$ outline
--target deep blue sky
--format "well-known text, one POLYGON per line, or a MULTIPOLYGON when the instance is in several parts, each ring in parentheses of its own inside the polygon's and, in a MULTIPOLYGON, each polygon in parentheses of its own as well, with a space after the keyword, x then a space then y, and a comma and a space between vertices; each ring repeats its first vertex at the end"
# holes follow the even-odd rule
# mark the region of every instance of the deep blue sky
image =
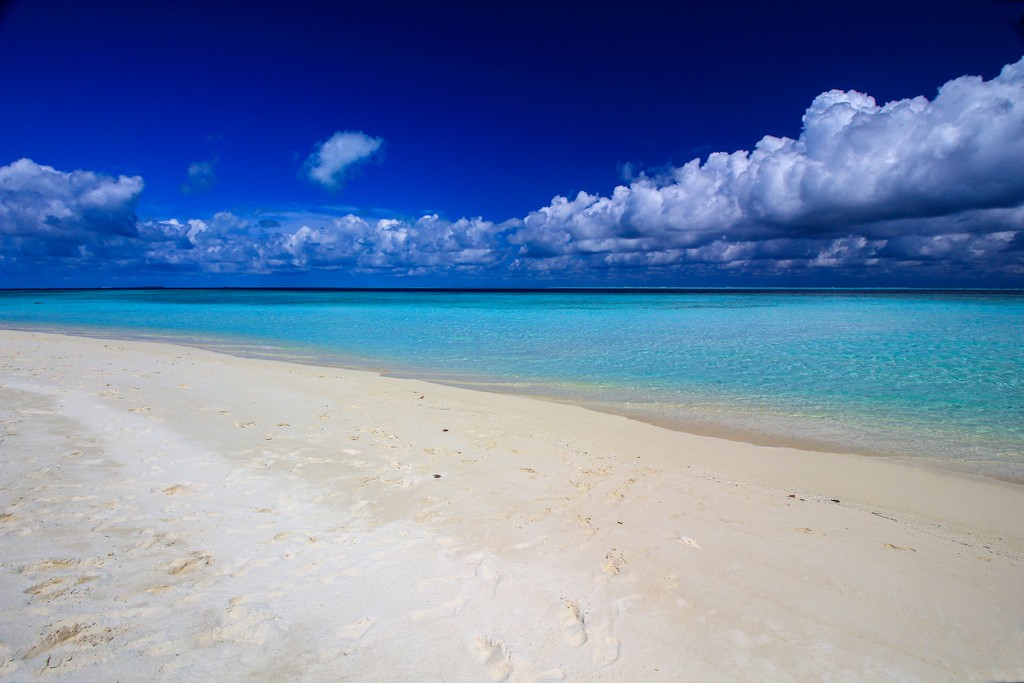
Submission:
POLYGON ((1024 54, 1023 3, 992 0, 935 1, 635 3, 605 9, 591 3, 260 3, 14 0, 0 16, 0 167, 27 158, 34 165, 8 166, 0 215, 0 286, 166 284, 365 285, 771 285, 775 284, 1024 285, 1024 165, 993 154, 1022 144, 1023 78, 1008 79, 998 94, 981 88, 969 97, 1015 102, 996 142, 972 139, 993 127, 975 119, 963 124, 965 144, 930 155, 951 166, 965 148, 989 145, 961 166, 980 184, 947 202, 940 182, 963 187, 962 179, 919 159, 921 147, 949 116, 939 113, 907 122, 907 136, 871 123, 813 162, 876 169, 889 148, 906 144, 905 158, 889 176, 870 169, 871 197, 837 197, 833 180, 794 181, 801 206, 791 210, 767 181, 753 188, 731 169, 725 190, 680 179, 679 167, 715 152, 752 151, 764 135, 802 141, 802 116, 817 96, 832 89, 867 93, 879 104, 922 96, 932 101, 942 84, 968 74, 990 82, 1024 54), (319 182, 311 174, 319 144, 347 131, 373 143, 375 152, 319 182), (537 214, 558 195, 573 201, 582 190, 590 199, 553 218, 537 214), (703 219, 693 209, 719 195, 739 208, 703 219), (99 203, 83 198, 123 177, 126 182, 99 203), (655 216, 640 190, 652 188, 661 213, 655 216), (869 134, 895 135, 893 143, 863 142, 869 134), (618 185, 632 194, 613 198, 618 185))

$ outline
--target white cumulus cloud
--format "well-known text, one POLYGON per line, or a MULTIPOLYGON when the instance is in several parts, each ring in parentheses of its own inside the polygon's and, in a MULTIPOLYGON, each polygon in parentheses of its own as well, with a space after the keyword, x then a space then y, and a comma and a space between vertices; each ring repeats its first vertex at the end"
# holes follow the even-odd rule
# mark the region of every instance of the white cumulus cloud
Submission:
MULTIPOLYGON (((924 235, 1016 232, 1022 228, 1020 213, 1004 211, 1024 204, 1024 60, 1006 66, 996 78, 962 77, 944 84, 932 101, 922 96, 879 105, 867 94, 834 90, 818 96, 804 114, 802 134, 796 139, 765 136, 749 151, 712 153, 706 160, 697 159, 656 177, 641 176, 603 196, 580 192, 574 199, 558 196, 549 205, 529 214, 511 240, 520 246, 521 263, 538 265, 544 259, 568 256, 596 264, 684 263, 705 258, 705 253, 745 255, 753 247, 736 245, 768 244, 781 239, 814 239, 820 251, 804 264, 833 265, 864 256, 865 250, 883 251, 887 240, 910 232, 924 235)), ((924 257, 944 250, 922 247, 924 257)))
POLYGON ((59 238, 81 231, 127 235, 135 234, 135 203, 144 186, 142 178, 137 176, 120 176, 116 179, 89 171, 63 172, 27 159, 21 159, 0 168, 0 232, 10 235, 59 238))
POLYGON ((337 132, 325 141, 319 144, 314 152, 307 159, 306 166, 309 180, 331 189, 338 187, 346 172, 356 164, 371 157, 379 151, 383 142, 381 138, 371 137, 362 132, 345 131, 347 132, 337 132))
POLYGON ((40 272, 40 266, 52 268, 59 272, 69 263, 88 261, 95 269, 117 264, 122 254, 138 238, 135 204, 143 188, 142 178, 135 176, 121 176, 114 178, 89 171, 63 172, 25 158, 0 168, 0 253, 1 275, 16 270, 32 273, 40 272))

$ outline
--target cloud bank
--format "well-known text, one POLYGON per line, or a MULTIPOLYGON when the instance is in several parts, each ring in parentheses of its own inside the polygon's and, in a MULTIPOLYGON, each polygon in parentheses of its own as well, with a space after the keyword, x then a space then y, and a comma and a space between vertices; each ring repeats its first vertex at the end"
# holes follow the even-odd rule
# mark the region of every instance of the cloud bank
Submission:
MULTIPOLYGON (((105 267, 104 258, 140 272, 182 270, 212 273, 266 273, 336 271, 412 276, 459 273, 483 277, 641 284, 734 275, 754 279, 847 273, 873 285, 873 278, 966 277, 982 282, 996 276, 1024 284, 1024 58, 988 82, 978 77, 961 77, 944 84, 933 99, 918 97, 879 105, 866 94, 834 90, 817 96, 805 113, 799 138, 765 136, 749 151, 715 153, 659 175, 642 175, 604 195, 582 192, 572 198, 560 196, 526 216, 496 223, 477 217, 448 221, 434 214, 411 220, 318 214, 241 217, 225 212, 205 219, 138 221, 134 208, 143 184, 140 177, 114 178, 85 171, 62 172, 24 159, 0 169, 0 264, 7 270, 50 258, 74 267, 105 267)), ((306 162, 310 180, 334 188, 348 167, 377 153, 381 140, 346 131, 326 140, 306 162)))
POLYGON ((354 165, 371 157, 379 151, 383 142, 381 138, 371 137, 361 132, 337 132, 324 142, 320 143, 314 152, 307 159, 306 166, 309 179, 313 182, 331 189, 339 186, 347 170, 351 169, 354 165))
POLYGON ((803 116, 803 131, 798 139, 763 137, 750 152, 713 153, 703 163, 698 158, 660 177, 640 177, 604 196, 581 193, 572 199, 560 197, 526 217, 513 240, 533 268, 563 268, 568 264, 653 266, 677 263, 722 263, 737 267, 763 261, 790 268, 795 260, 819 267, 880 258, 926 259, 955 258, 953 243, 990 255, 1011 241, 1022 227, 1020 206, 1024 199, 1024 60, 1004 68, 999 77, 987 82, 972 76, 946 82, 932 102, 923 97, 878 105, 869 95, 832 90, 817 97, 803 116))
POLYGON ((142 223, 141 241, 145 246, 136 253, 139 264, 183 270, 219 273, 250 273, 265 274, 311 270, 339 270, 367 274, 420 275, 442 270, 467 273, 495 267, 503 252, 493 247, 500 238, 501 227, 479 218, 448 221, 431 214, 410 222, 391 219, 367 220, 354 215, 320 219, 321 224, 314 229, 305 224, 293 229, 286 228, 278 221, 254 221, 222 211, 208 220, 192 219, 182 223, 175 219, 142 223))

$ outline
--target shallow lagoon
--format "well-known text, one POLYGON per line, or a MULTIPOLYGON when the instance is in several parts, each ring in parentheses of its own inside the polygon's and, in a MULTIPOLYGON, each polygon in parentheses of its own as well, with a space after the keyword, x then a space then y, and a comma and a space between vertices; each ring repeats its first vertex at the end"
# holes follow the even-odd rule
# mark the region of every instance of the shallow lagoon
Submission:
POLYGON ((173 341, 244 354, 350 366, 567 400, 699 432, 730 435, 759 442, 928 459, 1005 478, 1024 479, 1024 292, 752 291, 606 290, 523 292, 239 290, 0 291, 0 326, 173 341))

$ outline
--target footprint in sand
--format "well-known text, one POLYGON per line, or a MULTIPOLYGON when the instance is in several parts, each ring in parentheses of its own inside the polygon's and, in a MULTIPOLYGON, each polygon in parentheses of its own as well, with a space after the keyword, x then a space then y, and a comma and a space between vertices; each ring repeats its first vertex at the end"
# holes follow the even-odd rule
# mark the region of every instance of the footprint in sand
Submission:
POLYGON ((502 578, 500 573, 486 562, 483 553, 475 553, 465 557, 463 561, 464 568, 462 574, 463 579, 477 579, 474 583, 478 593, 489 597, 493 597, 502 578))
POLYGON ((610 575, 614 576, 619 574, 623 566, 628 563, 622 552, 612 548, 605 556, 606 560, 602 566, 603 571, 610 575))
POLYGON ((566 600, 564 603, 563 622, 565 626, 565 630, 564 635, 567 642, 574 647, 579 647, 586 643, 589 638, 584 626, 584 617, 576 602, 566 600))
POLYGON ((213 557, 207 553, 193 552, 189 557, 177 560, 168 565, 167 573, 173 575, 178 575, 188 573, 213 563, 213 557))
POLYGON ((589 494, 589 491, 594 487, 591 483, 580 481, 575 481, 569 480, 568 484, 579 492, 583 494, 589 494))
POLYGON ((409 615, 413 622, 420 622, 442 618, 448 616, 453 616, 459 614, 463 609, 470 599, 463 595, 459 595, 454 598, 439 605, 421 610, 414 611, 409 615))
MULTIPOLYGON (((33 573, 46 571, 54 569, 67 569, 76 568, 83 564, 83 561, 78 559, 46 559, 24 566, 19 573, 33 573)), ((90 566, 102 566, 103 561, 94 561, 85 563, 90 566)))
MULTIPOLYGON (((28 660, 50 651, 65 643, 73 643, 94 646, 109 642, 114 637, 111 629, 102 629, 93 624, 84 624, 73 622, 58 627, 39 641, 23 655, 23 659, 28 660)), ((57 668, 50 664, 48 659, 49 668, 57 668)), ((59 662, 63 664, 64 658, 60 658, 59 662)))
POLYGON ((506 680, 511 674, 513 670, 511 659, 511 653, 505 645, 484 636, 477 636, 473 643, 475 652, 478 660, 485 668, 491 680, 499 683, 506 680))
POLYGON ((18 665, 13 650, 0 642, 0 676, 9 679, 18 670, 18 665))
POLYGON ((47 601, 54 599, 63 595, 67 592, 67 588, 63 586, 65 579, 58 577, 54 577, 25 589, 23 592, 30 595, 37 596, 47 601))
POLYGON ((364 617, 356 621, 346 625, 339 629, 337 633, 338 637, 344 642, 344 646, 341 651, 343 655, 350 655, 365 635, 374 626, 374 621, 368 617, 364 617))
POLYGON ((359 640, 373 627, 374 621, 368 617, 364 617, 343 627, 338 632, 339 637, 349 640, 359 640))
POLYGON ((192 493, 192 490, 187 486, 179 484, 175 484, 161 490, 166 495, 187 495, 192 493))
POLYGON ((271 611, 244 604, 244 601, 232 600, 230 606, 221 613, 214 628, 196 634, 196 641, 203 647, 210 647, 227 643, 249 643, 259 646, 281 636, 281 629, 277 623, 280 618, 271 611))
POLYGON ((607 636, 597 649, 594 654, 593 660, 595 664, 602 668, 609 666, 618 660, 620 652, 620 643, 619 639, 613 636, 607 636))

